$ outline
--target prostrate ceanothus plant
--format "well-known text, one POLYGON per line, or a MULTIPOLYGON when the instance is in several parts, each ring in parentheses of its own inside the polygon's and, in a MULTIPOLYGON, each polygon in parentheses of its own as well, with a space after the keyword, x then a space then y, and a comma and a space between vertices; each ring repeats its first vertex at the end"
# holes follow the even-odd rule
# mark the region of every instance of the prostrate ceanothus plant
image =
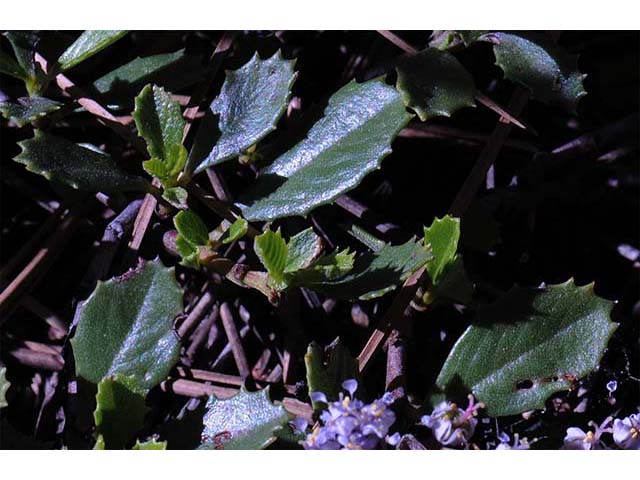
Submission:
MULTIPOLYGON (((15 159, 30 171, 77 190, 112 194, 139 192, 154 196, 172 219, 176 231, 166 238, 183 265, 260 292, 275 305, 287 291, 302 287, 336 299, 367 301, 390 293, 417 272, 426 269, 428 279, 412 303, 419 310, 446 303, 464 305, 477 312, 444 363, 425 405, 433 410, 421 420, 443 447, 469 448, 476 428, 478 411, 495 418, 543 408, 550 395, 570 388, 597 367, 616 325, 610 318, 612 303, 595 295, 593 285, 577 286, 574 281, 535 288, 515 287, 490 305, 474 305, 473 288, 459 251, 460 221, 448 215, 434 220, 421 234, 399 245, 390 245, 355 227, 349 232, 367 248, 362 253, 339 247, 327 251, 326 242, 310 227, 287 239, 271 223, 260 229, 256 223, 307 215, 357 187, 391 152, 394 140, 415 114, 423 121, 475 105, 477 93, 473 78, 453 53, 476 42, 490 42, 505 78, 527 87, 536 99, 573 110, 585 93, 575 57, 539 33, 446 32, 423 51, 403 57, 397 64, 397 83, 391 86, 383 76, 361 83, 352 80, 330 96, 323 114, 300 141, 259 171, 255 181, 233 206, 205 198, 195 180, 209 168, 243 157, 246 162, 268 135, 272 135, 288 105, 297 76, 295 60, 285 59, 280 51, 265 60, 256 54, 239 69, 228 71, 222 88, 207 110, 192 145, 185 142, 186 123, 181 106, 164 87, 149 83, 138 91, 132 116, 147 151, 142 166, 148 177, 127 172, 98 147, 78 144, 41 128, 42 120, 64 106, 46 97, 51 80, 126 36, 124 31, 86 31, 46 71, 35 61, 37 34, 7 33, 15 58, 3 53, 0 72, 23 81, 29 96, 0 104, 0 112, 18 127, 33 125, 33 137, 19 143, 23 150, 15 159), (249 241, 261 265, 245 258, 242 264, 224 256, 223 248, 240 240, 249 241), (218 225, 207 225, 192 206, 200 201, 222 218, 218 225), (463 410, 454 403, 468 396, 470 405, 463 410)), ((82 307, 72 342, 76 375, 96 388, 96 448, 124 448, 136 441, 134 449, 167 447, 154 439, 141 444, 137 435, 144 423, 146 394, 164 381, 178 362, 180 341, 173 328, 174 319, 183 309, 182 291, 171 268, 154 259, 121 276, 99 283, 82 307)), ((312 344, 306 358, 308 395, 319 423, 302 439, 307 421, 295 420, 297 444, 309 449, 384 449, 399 443, 400 432, 390 434, 397 417, 390 392, 368 403, 355 397, 357 369, 356 360, 334 343, 325 362, 321 348, 312 344)), ((288 429, 293 417, 280 404, 271 402, 266 391, 243 391, 224 401, 211 395, 206 407, 201 448, 266 448, 288 429)), ((569 428, 564 448, 603 449, 602 434, 611 432, 618 448, 639 448, 638 415, 605 421, 592 432, 569 428)), ((184 59, 183 51, 136 59, 95 81, 93 88, 107 95, 118 80, 141 86, 155 73, 184 59)), ((498 449, 526 449, 535 443, 502 435, 498 449)), ((4 369, 0 373, 0 406, 6 405, 4 369)))

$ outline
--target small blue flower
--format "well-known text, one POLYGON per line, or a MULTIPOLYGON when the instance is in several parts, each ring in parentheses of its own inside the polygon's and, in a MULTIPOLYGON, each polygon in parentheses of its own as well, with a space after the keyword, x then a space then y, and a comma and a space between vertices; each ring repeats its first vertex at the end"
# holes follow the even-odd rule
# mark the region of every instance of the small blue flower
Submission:
POLYGON ((615 419, 613 426, 613 438, 615 442, 620 448, 630 450, 640 450, 640 414, 633 414, 623 419, 615 419))
POLYGON ((564 441, 563 450, 597 450, 608 449, 600 437, 605 433, 611 433, 611 428, 606 428, 612 420, 612 417, 608 417, 599 425, 592 421, 590 421, 588 425, 594 427, 593 431, 584 432, 582 429, 575 427, 568 428, 564 441))
POLYGON ((400 439, 399 434, 388 435, 389 428, 395 421, 395 414, 389 407, 393 400, 391 396, 387 394, 368 405, 354 397, 357 386, 357 380, 348 380, 342 383, 343 389, 348 392, 348 396, 340 393, 339 400, 334 402, 328 402, 326 396, 320 392, 311 393, 311 397, 314 402, 323 402, 328 404, 328 408, 320 415, 321 425, 315 427, 302 444, 305 449, 356 449, 369 450, 378 448, 383 440, 392 445, 397 444, 400 439))
POLYGON ((431 429, 437 441, 445 446, 465 447, 468 446, 469 439, 473 436, 477 422, 476 418, 478 409, 485 407, 482 403, 475 404, 473 395, 469 395, 469 405, 465 410, 461 410, 455 403, 447 402, 443 402, 438 405, 430 415, 422 417, 421 424, 431 429))
POLYGON ((514 441, 512 445, 511 442, 510 436, 503 432, 498 435, 498 437, 501 443, 496 447, 496 450, 526 450, 530 449, 531 444, 535 442, 535 438, 530 444, 527 438, 520 439, 518 433, 514 434, 514 441))

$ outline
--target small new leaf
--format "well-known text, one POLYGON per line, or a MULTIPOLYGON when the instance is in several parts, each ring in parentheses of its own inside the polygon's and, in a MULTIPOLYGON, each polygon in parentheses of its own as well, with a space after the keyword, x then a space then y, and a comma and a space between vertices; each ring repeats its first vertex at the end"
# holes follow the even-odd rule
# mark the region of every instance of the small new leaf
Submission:
POLYGON ((211 396, 206 406, 207 410, 204 416, 201 449, 250 450, 264 449, 275 440, 277 432, 289 421, 290 416, 282 406, 273 404, 269 399, 268 388, 255 392, 248 392, 243 388, 238 394, 224 401, 211 396))
POLYGON ((60 71, 68 70, 99 52, 124 36, 128 31, 87 30, 83 32, 73 44, 68 47, 58 60, 58 67, 60 71))
POLYGON ((470 391, 484 403, 490 416, 514 415, 530 410, 544 408, 546 399, 553 393, 571 388, 574 382, 597 368, 609 339, 618 325, 609 320, 613 302, 597 297, 593 291, 593 284, 580 287, 571 280, 563 284, 534 289, 515 287, 493 304, 480 309, 475 320, 453 347, 436 381, 440 392, 431 399, 437 401, 443 394, 453 400, 470 391))
POLYGON ((132 448, 132 450, 166 450, 168 442, 166 441, 157 441, 156 439, 152 438, 141 443, 138 439, 135 444, 132 448))
POLYGON ((137 191, 146 192, 150 191, 151 186, 144 178, 127 174, 121 170, 109 155, 87 148, 78 145, 65 139, 48 134, 36 129, 33 138, 18 143, 23 150, 14 160, 25 165, 28 170, 43 176, 51 181, 63 183, 77 189, 92 192, 99 192, 111 193, 137 191))
POLYGON ((229 227, 221 238, 222 244, 229 244, 241 238, 247 233, 248 229, 248 222, 243 218, 239 216, 229 227))
POLYGON ((206 245, 209 241, 209 234, 206 225, 200 217, 196 213, 191 210, 185 210, 177 213, 174 217, 174 224, 180 236, 181 236, 190 243, 194 245, 206 245))
POLYGON ((396 69, 398 75, 396 87, 402 95, 405 105, 414 110, 422 121, 438 116, 450 116, 456 111, 462 108, 475 106, 474 96, 475 90, 473 78, 456 58, 450 53, 434 48, 428 48, 416 54, 405 57, 400 61, 396 69))
POLYGON ((271 286, 277 290, 284 290, 287 286, 284 274, 288 253, 288 247, 279 230, 275 232, 268 230, 254 239, 254 249, 256 254, 269 273, 269 278, 271 286))
POLYGON ((447 215, 441 219, 435 218, 430 227, 424 227, 424 241, 425 245, 430 245, 433 258, 427 262, 427 268, 432 284, 438 284, 445 269, 456 259, 458 243, 460 236, 460 220, 447 215))
POLYGON ((115 375, 102 379, 99 384, 96 399, 96 409, 93 413, 96 427, 96 434, 101 437, 101 444, 99 449, 124 449, 135 433, 141 429, 147 409, 145 405, 145 395, 137 391, 137 383, 134 378, 121 375, 115 375))
MULTIPOLYGON (((182 137, 185 123, 181 113, 179 104, 173 101, 168 93, 161 87, 146 85, 135 99, 135 108, 133 115, 139 135, 145 139, 150 157, 160 159, 168 163, 170 149, 182 144, 182 137)), ((171 171, 174 161, 168 166, 167 171, 171 171)))
POLYGON ((284 272, 290 273, 310 266, 313 261, 322 253, 322 241, 314 232, 312 228, 309 228, 290 238, 288 245, 288 249, 284 272))

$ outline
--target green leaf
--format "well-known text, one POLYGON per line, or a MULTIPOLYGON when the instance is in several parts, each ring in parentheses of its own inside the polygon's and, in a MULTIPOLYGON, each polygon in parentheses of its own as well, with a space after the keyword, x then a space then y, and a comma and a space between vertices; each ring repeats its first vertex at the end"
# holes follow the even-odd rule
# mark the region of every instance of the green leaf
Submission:
POLYGON ((294 70, 295 60, 285 60, 279 51, 269 59, 261 60, 256 53, 249 62, 237 70, 226 72, 226 78, 219 95, 211 105, 212 112, 219 115, 220 138, 206 159, 195 168, 197 173, 208 167, 239 156, 242 152, 263 138, 275 129, 278 121, 286 109, 296 74, 294 70))
POLYGON ((38 34, 32 31, 9 31, 4 34, 11 44, 18 63, 28 77, 32 77, 36 75, 37 69, 35 59, 35 50, 40 38, 38 34))
POLYGON ((26 71, 10 56, 4 52, 0 50, 0 73, 2 73, 13 77, 19 80, 26 81, 28 75, 26 71))
POLYGON ((349 253, 348 249, 337 251, 314 260, 312 264, 304 268, 291 272, 286 275, 288 285, 309 286, 338 278, 346 274, 353 269, 354 263, 355 252, 349 253))
POLYGON ((122 171, 108 155, 76 144, 65 139, 36 130, 33 138, 18 143, 23 150, 14 160, 25 165, 28 170, 43 176, 51 181, 64 183, 80 190, 110 193, 136 191, 148 192, 151 186, 144 178, 128 174, 122 171))
POLYGON ((167 450, 167 441, 158 441, 153 438, 151 439, 140 443, 138 439, 135 444, 132 448, 132 450, 167 450))
POLYGON ((420 242, 410 240, 404 244, 396 246, 386 245, 378 252, 362 255, 356 259, 352 270, 347 273, 336 278, 317 282, 310 282, 304 285, 333 297, 350 300, 359 299, 367 300, 379 297, 394 289, 413 273, 425 264, 431 257, 429 250, 420 242))
POLYGON ((609 320, 613 302, 597 297, 593 291, 593 284, 579 287, 571 280, 565 283, 538 289, 514 288, 493 304, 480 309, 475 320, 455 344, 437 379, 437 387, 451 397, 470 391, 486 405, 488 415, 495 416, 518 414, 529 410, 544 408, 546 399, 555 392, 569 389, 575 380, 584 377, 598 366, 607 344, 617 325, 609 320))
POLYGON ((255 392, 248 392, 243 388, 238 394, 224 401, 212 396, 208 401, 204 418, 203 441, 199 449, 252 450, 263 449, 273 442, 276 438, 275 434, 288 422, 290 417, 283 407, 274 405, 270 400, 268 394, 268 388, 255 392))
POLYGON ((146 85, 135 99, 135 109, 133 116, 140 136, 145 139, 150 157, 167 161, 169 157, 169 150, 176 145, 181 145, 185 123, 181 113, 179 104, 173 101, 163 88, 155 86, 146 85))
POLYGON ((433 48, 428 48, 418 53, 401 59, 396 69, 398 74, 396 87, 402 95, 405 105, 413 109, 422 121, 438 116, 449 116, 461 108, 475 106, 474 96, 475 90, 473 78, 456 58, 450 53, 433 48))
POLYGON ((122 31, 116 30, 112 31, 104 30, 88 30, 83 32, 73 44, 68 47, 58 60, 59 71, 65 71, 73 67, 94 55, 126 35, 127 31, 122 31))
POLYGON ((6 367, 2 367, 0 370, 0 408, 8 406, 6 398, 6 393, 10 386, 10 382, 6 378, 6 367))
POLYGON ((176 281, 173 268, 165 268, 158 259, 141 265, 138 269, 129 271, 122 276, 98 284, 81 309, 76 332, 72 342, 77 375, 95 384, 105 377, 118 374, 132 376, 139 390, 147 390, 162 382, 179 358, 180 343, 173 327, 174 318, 182 311, 182 292, 176 281))
POLYGON ((180 187, 170 187, 168 188, 164 188, 162 195, 162 199, 163 198, 173 206, 179 209, 186 209, 187 205, 188 193, 184 188, 180 187))
POLYGON ((187 240, 183 237, 177 234, 175 241, 176 248, 182 259, 180 263, 184 266, 187 267, 196 269, 199 268, 199 251, 198 247, 187 240))
POLYGON ((269 273, 269 278, 271 286, 277 290, 285 289, 287 285, 284 275, 288 253, 288 247, 279 230, 275 232, 268 230, 260 235, 255 237, 254 244, 254 249, 256 254, 269 273))
POLYGON ((42 97, 33 96, 29 97, 21 97, 17 99, 18 103, 0 102, 0 111, 4 117, 14 122, 20 127, 32 122, 37 119, 41 118, 54 111, 60 108, 64 104, 42 97))
POLYGON ((161 54, 144 57, 138 57, 103 76, 93 83, 93 87, 101 94, 106 94, 118 88, 123 85, 132 86, 141 83, 160 71, 181 59, 184 55, 184 49, 171 53, 161 54))
POLYGON ((135 378, 119 375, 104 378, 99 382, 96 398, 96 409, 94 413, 96 432, 101 438, 99 449, 124 449, 135 433, 142 429, 145 413, 146 415, 145 396, 136 390, 137 386, 135 378))
POLYGON ((435 218, 430 227, 424 229, 424 239, 425 245, 430 245, 433 258, 427 262, 427 269, 433 286, 438 284, 444 271, 457 258, 457 248, 460 235, 460 220, 447 215, 441 219, 435 218))
POLYGON ((430 303, 436 300, 446 300, 455 303, 466 305, 471 304, 474 288, 473 284, 467 275, 462 257, 456 256, 454 260, 447 266, 438 282, 430 288, 426 295, 428 300, 424 303, 430 303))
POLYGON ((248 229, 248 222, 244 218, 240 217, 233 222, 229 227, 225 233, 222 238, 222 244, 229 244, 241 238, 247 233, 248 229))
POLYGON ((287 246, 288 248, 284 271, 286 273, 290 273, 310 266, 314 260, 318 258, 322 251, 322 241, 314 232, 312 228, 309 228, 290 238, 290 240, 287 246))
POLYGON ((400 95, 395 88, 387 85, 379 78, 360 84, 352 82, 343 87, 330 98, 322 119, 311 128, 306 139, 278 158, 262 174, 253 190, 242 202, 244 217, 248 220, 268 220, 295 215, 306 215, 315 207, 331 202, 344 193, 356 187, 369 172, 379 167, 383 158, 391 152, 391 143, 398 133, 407 123, 411 117, 406 111, 400 95))
MULTIPOLYGON (((309 396, 315 392, 323 392, 329 401, 336 401, 342 389, 342 384, 346 379, 360 379, 357 362, 349 351, 342 343, 338 337, 331 344, 324 349, 314 342, 310 344, 304 358, 306 369, 306 374, 309 396)), ((313 402, 314 412, 326 407, 323 402, 313 402)))
POLYGON ((523 85, 531 90, 533 97, 543 102, 554 105, 559 105, 571 111, 575 111, 580 98, 586 94, 582 83, 585 76, 578 71, 578 55, 571 55, 567 50, 551 41, 543 32, 489 32, 478 37, 476 41, 484 41, 492 43, 497 65, 503 70, 506 78, 523 85))
POLYGON ((194 245, 206 245, 209 241, 209 234, 206 225, 198 215, 191 210, 184 210, 177 213, 174 218, 174 224, 179 234, 186 240, 194 245))

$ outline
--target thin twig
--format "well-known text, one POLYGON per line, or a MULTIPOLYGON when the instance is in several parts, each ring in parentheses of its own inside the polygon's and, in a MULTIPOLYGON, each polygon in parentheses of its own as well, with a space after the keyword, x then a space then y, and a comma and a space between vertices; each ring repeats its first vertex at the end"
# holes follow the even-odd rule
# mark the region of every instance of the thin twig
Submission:
POLYGON ((387 338, 393 327, 405 314, 419 287, 427 278, 426 268, 422 267, 411 275, 405 282, 401 289, 394 299, 393 303, 378 324, 357 358, 358 363, 358 367, 361 372, 369 365, 371 359, 387 338))
POLYGON ((251 374, 250 367, 236 327, 233 315, 227 302, 224 302, 221 306, 220 311, 220 315, 233 355, 239 372, 242 378, 248 378, 251 374))
POLYGON ((64 361, 60 355, 33 350, 25 347, 20 347, 8 353, 22 364, 29 367, 46 370, 55 371, 61 371, 64 367, 64 361))
MULTIPOLYGON (((138 151, 146 154, 146 149, 140 138, 134 135, 130 128, 121 120, 113 115, 97 101, 91 98, 81 89, 62 73, 58 73, 54 78, 59 88, 73 98, 90 113, 96 117, 100 123, 110 128, 124 139, 132 144, 138 151)), ((35 54, 35 61, 40 65, 44 72, 48 72, 48 64, 45 58, 37 52, 35 54)))
POLYGON ((0 294, 0 325, 4 322, 12 311, 20 302, 24 295, 28 294, 49 270, 68 242, 69 238, 79 224, 85 210, 86 206, 82 205, 78 207, 73 207, 62 221, 57 230, 37 252, 31 260, 0 294))
POLYGON ((184 338, 192 331, 196 324, 200 322, 200 321, 210 309, 214 301, 213 295, 210 289, 207 288, 191 311, 189 313, 185 320, 178 329, 178 334, 180 338, 184 338))
MULTIPOLYGON (((449 210, 450 214, 457 217, 461 217, 471 203, 477 192, 485 180, 487 172, 499 154, 510 133, 513 125, 499 120, 488 142, 485 146, 464 183, 453 202, 449 210)), ((522 87, 516 85, 516 89, 512 96, 508 106, 508 109, 516 114, 520 114, 526 104, 529 97, 529 91, 522 87)))
POLYGON ((80 283, 79 289, 82 298, 84 293, 92 291, 97 281, 105 279, 111 268, 115 256, 124 240, 131 234, 134 222, 143 202, 142 200, 138 199, 128 204, 106 227, 96 251, 96 253, 88 267, 80 283))
POLYGON ((377 32, 388 40, 406 53, 411 54, 416 54, 420 51, 390 31, 386 30, 377 30, 377 32))
POLYGON ((7 279, 20 264, 25 261, 28 257, 42 241, 54 228, 59 221, 61 214, 66 210, 66 206, 60 205, 47 219, 20 249, 15 253, 11 255, 11 257, 0 271, 0 281, 7 279))
MULTIPOLYGON (((237 388, 220 387, 184 379, 178 379, 174 380, 169 380, 162 382, 160 386, 163 391, 193 398, 208 397, 212 395, 218 398, 223 399, 231 397, 237 393, 239 389, 237 388)), ((294 398, 286 397, 279 403, 291 414, 311 420, 313 412, 311 406, 294 398)))

